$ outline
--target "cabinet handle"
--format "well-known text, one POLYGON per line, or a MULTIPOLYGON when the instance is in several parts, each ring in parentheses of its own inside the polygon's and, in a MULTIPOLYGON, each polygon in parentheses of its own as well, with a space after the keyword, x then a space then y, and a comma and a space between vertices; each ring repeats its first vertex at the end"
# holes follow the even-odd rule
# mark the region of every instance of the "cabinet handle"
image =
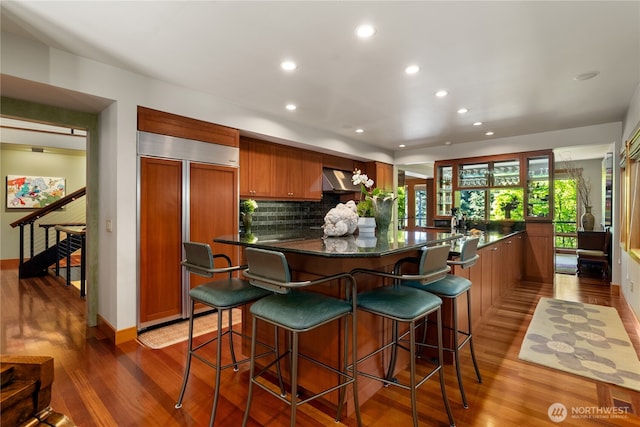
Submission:
POLYGON ((498 249, 499 248, 496 247, 492 248, 492 251, 497 251, 498 249))
POLYGON ((509 244, 512 244, 512 241, 508 241, 505 243, 509 244))

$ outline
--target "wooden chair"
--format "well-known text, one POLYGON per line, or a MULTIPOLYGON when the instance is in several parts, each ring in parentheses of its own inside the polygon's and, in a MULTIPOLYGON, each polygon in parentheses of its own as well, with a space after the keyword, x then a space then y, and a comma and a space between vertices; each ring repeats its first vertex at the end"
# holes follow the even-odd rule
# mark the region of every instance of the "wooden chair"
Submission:
POLYGON ((601 275, 604 280, 609 280, 610 248, 610 231, 578 231, 578 243, 576 252, 577 256, 577 274, 581 276, 582 268, 585 264, 598 264, 601 268, 601 275))

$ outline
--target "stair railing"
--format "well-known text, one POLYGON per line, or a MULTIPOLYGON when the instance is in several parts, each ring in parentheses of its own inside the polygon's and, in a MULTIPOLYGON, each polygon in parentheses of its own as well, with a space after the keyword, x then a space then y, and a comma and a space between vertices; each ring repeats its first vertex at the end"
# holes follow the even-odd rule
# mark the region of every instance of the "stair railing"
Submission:
MULTIPOLYGON (((38 209, 10 224, 12 228, 20 227, 20 236, 19 261, 21 268, 24 263, 25 257, 24 249, 25 243, 25 229, 27 229, 29 234, 29 257, 33 258, 35 254, 34 238, 35 234, 35 222, 39 219, 61 209, 69 204, 86 195, 86 187, 83 187, 48 205, 38 209)), ((48 237, 49 227, 44 226, 45 237, 48 247, 48 237)))

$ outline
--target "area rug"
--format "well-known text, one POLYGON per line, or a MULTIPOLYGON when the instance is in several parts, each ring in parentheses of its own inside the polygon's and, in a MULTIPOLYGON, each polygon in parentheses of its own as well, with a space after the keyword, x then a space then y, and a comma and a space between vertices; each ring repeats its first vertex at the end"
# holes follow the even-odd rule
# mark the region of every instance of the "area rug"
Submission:
POLYGON ((555 259, 555 272, 558 274, 564 274, 575 275, 577 271, 577 258, 575 255, 565 254, 556 254, 555 259))
POLYGON ((574 374, 640 391, 640 362, 615 308, 574 302, 546 298, 541 298, 536 308, 521 348, 519 358, 531 362, 574 374))
MULTIPOLYGON (((138 335, 138 341, 144 345, 152 349, 159 349, 184 341, 188 340, 189 321, 185 320, 142 333, 138 335)), ((197 316, 194 321, 194 338, 217 330, 217 313, 207 314, 208 315, 197 316)), ((240 309, 232 309, 232 325, 240 324, 242 315, 240 309)), ((228 326, 228 311, 223 313, 223 325, 228 326)))

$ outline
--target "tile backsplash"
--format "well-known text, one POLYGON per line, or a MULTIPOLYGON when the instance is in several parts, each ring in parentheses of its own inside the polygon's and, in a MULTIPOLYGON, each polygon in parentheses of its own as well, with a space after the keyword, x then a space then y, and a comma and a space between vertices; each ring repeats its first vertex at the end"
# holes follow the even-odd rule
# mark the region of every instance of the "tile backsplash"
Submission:
MULTIPOLYGON (((301 229, 308 229, 311 227, 321 227, 324 223, 324 217, 329 210, 341 202, 338 194, 325 193, 321 202, 277 201, 271 201, 257 200, 258 208, 254 211, 253 216, 252 231, 255 233, 276 233, 284 230, 301 229)), ((239 220, 240 233, 244 231, 241 218, 239 220)))

